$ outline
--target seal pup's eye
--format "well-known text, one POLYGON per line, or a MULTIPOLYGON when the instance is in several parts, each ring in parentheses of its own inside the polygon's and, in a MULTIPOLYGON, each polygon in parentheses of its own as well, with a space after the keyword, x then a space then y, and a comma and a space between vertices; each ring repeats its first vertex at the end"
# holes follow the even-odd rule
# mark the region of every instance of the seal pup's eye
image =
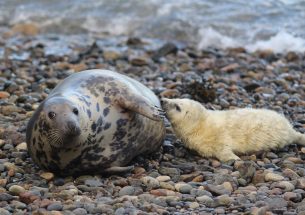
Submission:
POLYGON ((56 115, 56 113, 51 111, 51 112, 48 113, 48 117, 51 119, 54 119, 56 115))
POLYGON ((181 112, 181 109, 176 103, 175 108, 176 110, 180 112, 181 112))
POLYGON ((74 114, 77 115, 78 115, 79 112, 77 108, 74 108, 73 111, 74 114))

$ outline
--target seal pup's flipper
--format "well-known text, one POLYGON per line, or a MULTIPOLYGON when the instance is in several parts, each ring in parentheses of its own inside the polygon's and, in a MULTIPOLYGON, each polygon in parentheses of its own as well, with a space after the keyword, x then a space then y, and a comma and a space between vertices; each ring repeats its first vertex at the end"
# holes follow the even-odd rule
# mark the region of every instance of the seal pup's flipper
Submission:
POLYGON ((127 167, 113 166, 115 167, 110 167, 104 170, 103 172, 107 173, 108 174, 120 174, 128 172, 133 170, 134 168, 134 166, 125 166, 127 167))
POLYGON ((165 112, 159 107, 152 105, 143 97, 136 95, 125 95, 123 94, 115 98, 115 103, 116 103, 121 107, 137 113, 147 117, 155 121, 160 121, 164 118, 165 112))

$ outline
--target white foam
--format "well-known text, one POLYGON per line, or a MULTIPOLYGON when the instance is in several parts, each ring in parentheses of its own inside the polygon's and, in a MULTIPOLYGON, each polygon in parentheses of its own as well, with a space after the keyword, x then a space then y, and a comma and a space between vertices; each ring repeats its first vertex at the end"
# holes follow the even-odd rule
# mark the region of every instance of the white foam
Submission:
POLYGON ((284 31, 281 31, 277 33, 277 34, 266 41, 257 41, 255 44, 251 45, 246 45, 246 49, 250 51, 263 50, 269 49, 272 50, 277 53, 292 51, 299 52, 304 52, 305 50, 305 42, 304 38, 298 37, 295 36, 289 33, 284 31))
POLYGON ((132 28, 131 24, 132 22, 131 18, 125 17, 114 19, 110 21, 101 23, 96 19, 94 17, 88 16, 87 17, 85 21, 82 25, 82 27, 90 32, 97 32, 95 33, 102 32, 106 32, 111 34, 112 35, 127 35, 132 28))
POLYGON ((173 10, 174 10, 178 8, 183 8, 183 7, 188 5, 189 3, 187 1, 181 0, 177 0, 173 1, 159 1, 161 2, 155 1, 155 3, 158 3, 157 16, 163 16, 171 14, 173 10))
POLYGON ((286 5, 297 4, 301 3, 305 0, 281 0, 279 1, 286 5))
POLYGON ((234 47, 239 46, 239 43, 233 39, 229 37, 223 35, 213 29, 209 27, 208 28, 199 30, 200 41, 198 46, 200 50, 201 49, 209 47, 223 48, 234 47))
POLYGON ((295 36, 285 31, 281 31, 279 32, 268 40, 264 40, 256 41, 254 44, 244 43, 235 39, 223 35, 211 28, 208 28, 204 30, 202 29, 199 31, 200 39, 198 46, 200 50, 201 49, 209 47, 223 48, 236 47, 245 47, 247 51, 252 52, 259 50, 271 50, 276 53, 284 53, 290 51, 301 52, 305 52, 305 39, 300 37, 295 36))

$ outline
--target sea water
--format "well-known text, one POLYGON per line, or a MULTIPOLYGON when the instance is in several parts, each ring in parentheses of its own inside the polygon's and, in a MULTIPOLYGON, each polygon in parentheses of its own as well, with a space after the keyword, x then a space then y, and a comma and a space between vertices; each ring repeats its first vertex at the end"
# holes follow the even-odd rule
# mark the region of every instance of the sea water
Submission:
POLYGON ((250 51, 254 51, 258 49, 271 49, 276 52, 297 51, 305 52, 305 0, 177 0, 52 0, 0 0, 0 26, 8 27, 18 23, 29 22, 34 23, 40 27, 41 32, 69 35, 74 34, 101 34, 113 36, 144 37, 172 41, 179 41, 193 43, 199 48, 214 47, 218 48, 237 47, 243 46, 250 51))

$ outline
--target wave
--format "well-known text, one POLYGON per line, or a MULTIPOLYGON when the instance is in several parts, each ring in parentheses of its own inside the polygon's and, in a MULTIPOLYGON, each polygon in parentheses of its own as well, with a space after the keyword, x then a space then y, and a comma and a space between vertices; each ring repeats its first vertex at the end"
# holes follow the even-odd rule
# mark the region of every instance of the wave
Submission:
POLYGON ((276 52, 282 52, 293 51, 304 52, 305 28, 305 0, 255 0, 251 1, 237 0, 204 0, 170 0, 166 1, 158 0, 147 0, 143 1, 135 0, 124 1, 116 0, 111 1, 105 0, 90 0, 86 1, 78 0, 72 1, 50 0, 0 0, 0 33, 1 26, 10 27, 20 23, 29 22, 39 26, 40 32, 45 33, 70 35, 77 34, 93 34, 116 36, 141 37, 159 39, 169 41, 178 41, 198 44, 198 48, 213 47, 219 48, 238 47, 244 47, 251 52, 261 49, 271 49, 276 52))
POLYGON ((254 52, 260 50, 271 50, 276 53, 283 53, 291 51, 300 52, 305 52, 305 39, 301 37, 294 36, 294 35, 285 31, 281 31, 277 33, 273 36, 266 40, 260 40, 256 41, 251 44, 251 43, 244 42, 244 43, 237 39, 231 38, 222 34, 211 28, 204 29, 206 30, 201 29, 199 32, 200 37, 200 41, 198 43, 198 48, 200 49, 209 48, 207 47, 226 48, 243 47, 250 52, 254 52))

